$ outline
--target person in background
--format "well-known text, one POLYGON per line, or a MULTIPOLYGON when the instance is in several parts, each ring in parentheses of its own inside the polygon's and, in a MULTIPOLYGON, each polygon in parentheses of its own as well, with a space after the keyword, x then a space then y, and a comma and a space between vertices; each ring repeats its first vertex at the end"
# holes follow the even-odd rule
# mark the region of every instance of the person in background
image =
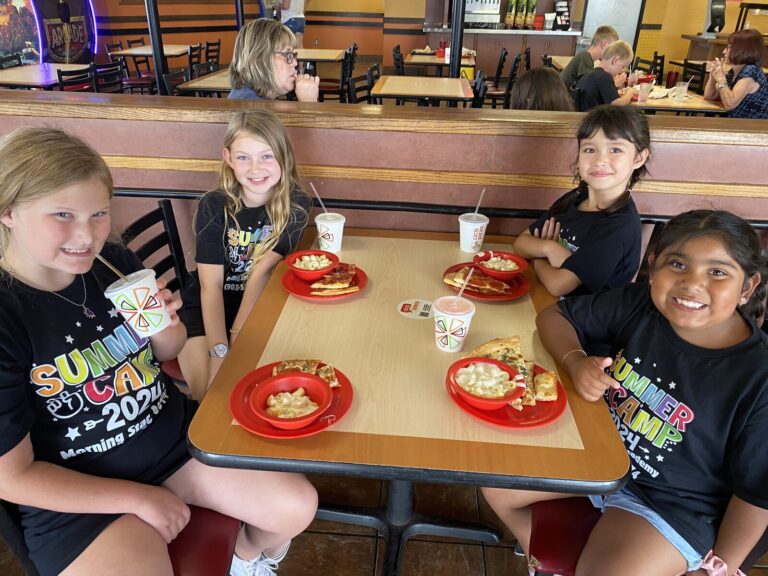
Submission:
POLYGON ((586 115, 577 129, 578 151, 578 187, 559 198, 543 216, 517 237, 512 248, 515 253, 531 260, 538 278, 551 294, 558 296, 590 293, 624 285, 632 281, 640 265, 641 225, 639 216, 631 195, 631 189, 647 171, 645 165, 650 153, 650 134, 646 117, 638 110, 601 105, 586 115))
POLYGON ((303 48, 303 38, 306 21, 304 12, 305 8, 305 0, 282 0, 281 5, 281 22, 292 31, 296 38, 296 48, 303 48))
MULTIPOLYGON (((588 498, 602 513, 579 557, 576 573, 592 576, 674 576, 678 575, 743 576, 739 568, 768 527, 768 458, 764 458, 768 424, 768 338, 756 325, 764 310, 766 263, 757 234, 747 222, 726 211, 694 210, 672 218, 649 251, 650 282, 634 283, 618 289, 563 300, 539 313, 536 324, 544 346, 572 379, 576 393, 589 402, 605 401, 632 462, 630 481, 616 493, 588 498), (583 347, 590 338, 610 345, 607 355, 588 355, 583 347)), ((568 494, 483 488, 483 494, 526 551, 530 546, 532 502, 572 497, 568 494)))
POLYGON ((628 79, 624 70, 633 60, 633 48, 625 41, 619 40, 610 44, 606 47, 599 65, 591 72, 585 75, 577 82, 575 90, 575 100, 578 111, 586 112, 594 107, 603 104, 609 104, 623 106, 628 105, 631 101, 634 91, 629 89, 620 95, 616 85, 622 85, 628 79))
POLYGON ((704 98, 711 100, 721 100, 725 109, 729 111, 728 117, 737 118, 768 119, 768 80, 762 68, 762 63, 764 52, 764 40, 762 34, 755 29, 744 29, 731 34, 722 57, 708 63, 710 74, 704 90, 704 98), (731 64, 731 69, 726 73, 724 64, 731 64))
POLYGON ((589 48, 575 55, 569 63, 563 70, 560 75, 564 83, 569 89, 575 86, 580 78, 595 68, 595 61, 602 60, 604 50, 609 44, 619 40, 619 36, 616 30, 611 26, 606 25, 598 27, 594 34, 589 48))
POLYGON ((295 249, 307 223, 310 201, 300 184, 292 148, 287 131, 275 114, 262 108, 236 113, 230 122, 224 141, 223 157, 216 189, 204 195, 199 201, 195 216, 197 272, 182 296, 185 305, 179 315, 187 327, 188 340, 178 358, 180 366, 194 398, 200 400, 239 332, 277 263, 295 249))
POLYGON ((0 431, 0 499, 17 505, 30 558, 41 576, 141 575, 172 576, 167 546, 190 520, 190 504, 212 509, 243 521, 232 562, 232 575, 270 574, 294 537, 312 521, 317 507, 317 493, 303 475, 210 467, 190 458, 185 440, 195 408, 160 370, 159 362, 174 358, 186 340, 186 330, 176 314, 182 302, 159 279, 157 298, 171 316, 170 325, 149 338, 135 334, 103 293, 116 277, 97 255, 126 275, 145 267, 124 245, 107 241, 111 231, 110 207, 114 184, 108 167, 99 154, 79 139, 57 129, 40 127, 18 129, 0 140, 0 431))
POLYGON ((527 71, 515 81, 510 94, 510 108, 521 110, 561 111, 574 111, 574 104, 568 89, 561 79, 560 75, 552 68, 541 66, 527 71))
POLYGON ((230 81, 232 89, 229 95, 229 99, 273 100, 294 91, 299 102, 317 102, 319 94, 319 77, 297 72, 298 64, 295 55, 296 38, 291 30, 279 22, 268 18, 260 18, 247 23, 238 33, 229 70, 230 81))

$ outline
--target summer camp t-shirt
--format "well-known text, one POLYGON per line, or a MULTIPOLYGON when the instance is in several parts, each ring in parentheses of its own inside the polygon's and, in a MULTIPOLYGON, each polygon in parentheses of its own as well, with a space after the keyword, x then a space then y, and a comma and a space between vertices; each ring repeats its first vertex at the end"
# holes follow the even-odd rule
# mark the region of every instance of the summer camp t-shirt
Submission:
MULTIPOLYGON (((573 254, 563 263, 562 268, 569 270, 577 275, 582 284, 568 295, 584 294, 622 286, 631 282, 639 268, 641 248, 641 223, 635 204, 631 198, 625 206, 613 213, 578 211, 577 206, 587 198, 588 193, 577 189, 569 192, 559 199, 555 204, 572 194, 577 194, 577 200, 564 212, 555 216, 561 227, 559 242, 573 254)), ((551 208, 528 228, 532 235, 535 229, 541 229, 545 221, 552 216, 551 208)))
MULTIPOLYGON (((92 270, 82 276, 87 292, 86 306, 94 313, 92 318, 86 316, 79 304, 85 298, 81 275, 58 294, 78 304, 71 304, 50 292, 39 291, 5 275, 0 278, 0 455, 15 447, 29 432, 36 459, 94 475, 151 482, 163 476, 168 466, 177 466, 188 458, 184 442, 189 411, 185 397, 163 376, 148 339, 135 334, 102 292, 115 279, 113 273, 96 261, 92 270)), ((101 253, 124 274, 143 268, 136 256, 121 247, 107 246, 101 253)))
POLYGON ((765 440, 768 436, 768 338, 751 322, 752 333, 745 341, 726 349, 713 350, 697 347, 678 337, 670 324, 653 305, 648 284, 638 283, 607 292, 561 300, 559 306, 576 330, 582 343, 587 339, 608 343, 614 360, 607 373, 620 383, 620 388, 607 390, 604 398, 630 457, 632 472, 628 488, 658 513, 702 555, 712 548, 721 520, 732 494, 759 508, 768 509, 768 460, 765 456, 765 440))
MULTIPOLYGON (((236 215, 241 230, 225 216, 226 197, 220 192, 211 192, 201 198, 196 219, 196 259, 197 263, 224 265, 224 299, 227 316, 233 319, 239 308, 248 275, 252 265, 252 256, 260 243, 268 239, 274 232, 265 207, 249 208, 245 207, 236 215)), ((309 199, 304 193, 295 192, 292 197, 293 210, 289 217, 287 225, 272 250, 283 257, 295 250, 308 221, 309 199)))
POLYGON ((586 112, 599 105, 604 104, 609 104, 619 97, 619 94, 612 76, 600 67, 599 67, 583 76, 576 84, 576 88, 579 92, 576 99, 576 104, 580 112, 586 112))

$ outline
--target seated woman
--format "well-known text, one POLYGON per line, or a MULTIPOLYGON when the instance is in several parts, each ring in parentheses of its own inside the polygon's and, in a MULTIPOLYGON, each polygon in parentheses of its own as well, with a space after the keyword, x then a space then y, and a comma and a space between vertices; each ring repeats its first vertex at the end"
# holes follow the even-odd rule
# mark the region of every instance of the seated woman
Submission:
POLYGON ((522 110, 562 111, 574 111, 574 104, 568 89, 558 73, 554 69, 546 67, 537 67, 529 70, 517 79, 511 91, 510 98, 510 108, 522 110))
POLYGON ((238 34, 229 71, 230 81, 232 88, 228 98, 236 99, 273 100, 295 90, 297 99, 302 102, 318 102, 319 78, 304 74, 298 73, 295 54, 296 38, 291 30, 276 20, 261 18, 247 23, 238 34))
POLYGON ((725 109, 729 111, 728 117, 737 118, 768 119, 768 80, 761 67, 764 49, 764 41, 761 33, 755 29, 744 29, 730 35, 722 58, 715 58, 714 62, 707 64, 711 71, 704 92, 704 98, 711 100, 721 100, 725 109), (733 66, 726 74, 724 67, 726 63, 733 66))

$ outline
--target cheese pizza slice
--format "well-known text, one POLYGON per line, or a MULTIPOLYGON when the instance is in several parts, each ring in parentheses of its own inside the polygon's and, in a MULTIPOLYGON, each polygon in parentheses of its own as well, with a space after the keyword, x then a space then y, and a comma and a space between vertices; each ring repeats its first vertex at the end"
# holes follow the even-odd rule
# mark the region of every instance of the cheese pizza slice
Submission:
POLYGON ((501 361, 511 366, 517 370, 519 374, 525 376, 526 370, 525 361, 522 352, 522 347, 519 335, 506 338, 498 338, 487 342, 474 349, 469 356, 475 356, 486 357, 501 361))
POLYGON ((525 369, 524 375, 525 377, 526 389, 521 399, 523 406, 532 406, 536 405, 536 398, 534 380, 534 362, 530 361, 524 361, 525 369))
POLYGON ((557 386, 557 374, 551 370, 537 375, 534 378, 535 397, 537 401, 552 401, 557 400, 558 395, 557 386))
POLYGON ((314 360, 296 359, 294 360, 285 360, 273 367, 272 374, 273 376, 283 372, 297 371, 312 374, 316 374, 319 363, 320 365, 320 360, 314 360))
POLYGON ((445 283, 455 287, 463 287, 466 281, 468 290, 489 294, 508 294, 510 291, 510 286, 504 282, 486 275, 476 268, 467 282, 467 278, 471 267, 465 266, 454 272, 446 273, 443 279, 445 283))
POLYGON ((336 375, 334 368, 329 364, 324 364, 318 368, 317 375, 325 381, 331 388, 340 387, 340 384, 336 375))

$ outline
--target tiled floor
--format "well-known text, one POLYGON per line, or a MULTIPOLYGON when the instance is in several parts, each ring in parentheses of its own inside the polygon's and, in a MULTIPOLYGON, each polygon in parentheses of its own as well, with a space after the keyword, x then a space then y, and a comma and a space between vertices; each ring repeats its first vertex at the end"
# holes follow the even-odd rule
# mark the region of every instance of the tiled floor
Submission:
MULTIPOLYGON (((382 543, 373 530, 337 523, 315 521, 306 532, 295 539, 289 555, 281 564, 278 576, 379 576, 383 557, 382 543)), ((514 555, 514 540, 507 531, 500 546, 488 546, 470 542, 460 542, 437 538, 416 538, 405 546, 403 576, 528 576, 524 560, 514 555)), ((414 507, 423 515, 437 515, 456 520, 487 523, 499 527, 498 522, 474 487, 460 486, 417 484, 414 507)), ((317 485, 323 503, 371 507, 379 506, 385 499, 383 482, 376 480, 313 476, 312 481, 317 485)), ((22 576, 23 572, 0 539, 0 576, 22 576)), ((768 576, 768 568, 751 570, 749 576, 768 576)))

